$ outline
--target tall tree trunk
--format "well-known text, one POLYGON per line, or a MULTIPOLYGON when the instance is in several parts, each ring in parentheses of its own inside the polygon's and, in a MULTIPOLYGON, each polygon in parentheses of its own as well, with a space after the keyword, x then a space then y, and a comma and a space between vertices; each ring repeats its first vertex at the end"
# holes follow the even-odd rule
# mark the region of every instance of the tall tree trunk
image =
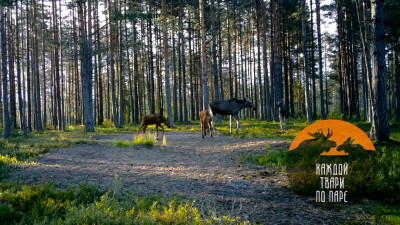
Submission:
POLYGON ((214 100, 219 100, 219 96, 218 77, 217 52, 216 45, 217 47, 216 38, 216 28, 214 0, 211 0, 211 12, 212 40, 212 49, 213 67, 214 87, 214 100))
POLYGON ((315 118, 316 118, 317 113, 316 106, 316 81, 315 76, 316 78, 315 69, 315 59, 314 52, 315 54, 314 37, 314 30, 313 11, 313 4, 312 0, 310 0, 310 6, 311 26, 311 70, 312 84, 312 117, 315 118))
POLYGON ((229 16, 229 12, 227 9, 227 32, 228 56, 228 69, 229 73, 228 78, 229 76, 229 82, 230 98, 232 98, 234 97, 233 93, 233 89, 232 66, 232 59, 231 50, 232 52, 231 46, 231 42, 230 27, 229 16))
POLYGON ((116 105, 115 86, 115 63, 114 59, 115 55, 114 53, 115 43, 115 36, 114 38, 112 34, 114 34, 116 30, 115 31, 115 26, 114 21, 110 18, 112 14, 113 13, 111 3, 110 5, 110 0, 107 0, 108 18, 108 33, 109 51, 109 55, 110 75, 110 84, 111 88, 112 108, 113 119, 114 125, 115 127, 119 127, 118 117, 116 109, 116 105))
POLYGON ((39 59, 38 54, 39 56, 38 41, 38 34, 36 22, 37 14, 37 9, 35 4, 32 4, 31 7, 33 13, 32 15, 33 19, 32 23, 33 23, 33 55, 34 60, 33 61, 33 69, 35 77, 34 78, 34 89, 35 97, 34 95, 35 109, 35 128, 37 131, 41 131, 42 129, 41 111, 40 90, 40 86, 39 65, 39 59))
POLYGON ((172 108, 171 105, 170 87, 169 70, 169 59, 168 42, 168 38, 167 19, 166 0, 162 0, 162 15, 163 19, 162 23, 163 37, 164 59, 165 67, 165 88, 166 92, 167 110, 168 118, 171 126, 173 126, 172 108))
POLYGON ((178 119, 178 93, 176 69, 176 57, 175 38, 175 32, 173 29, 172 34, 172 48, 173 46, 172 53, 172 60, 173 66, 172 64, 173 70, 173 110, 174 121, 177 121, 178 119))
MULTIPOLYGON (((98 96, 99 100, 98 105, 98 122, 97 120, 98 125, 102 125, 104 121, 104 117, 103 94, 103 88, 102 73, 101 75, 102 70, 102 66, 101 53, 98 52, 97 58, 98 64, 98 96)), ((100 36, 100 32, 99 19, 98 10, 95 10, 96 16, 96 42, 96 46, 97 50, 100 50, 100 41, 101 43, 100 36)), ((95 3, 95 8, 98 8, 98 0, 96 0, 95 3)))
POLYGON ((259 92, 259 96, 261 111, 261 118, 263 121, 265 116, 264 113, 264 109, 263 92, 261 70, 261 51, 260 46, 261 48, 260 37, 260 33, 265 31, 260 26, 261 12, 262 12, 259 8, 261 7, 260 0, 257 0, 256 3, 256 20, 257 40, 257 56, 258 74, 259 92))
MULTIPOLYGON (((177 44, 178 52, 177 50, 178 56, 178 89, 179 107, 179 121, 182 122, 183 120, 183 114, 182 95, 182 70, 181 51, 181 34, 180 36, 181 31, 179 31, 178 34, 178 46, 177 44)), ((180 15, 178 19, 179 23, 178 25, 180 28, 180 19, 181 21, 180 15)))
POLYGON ((372 122, 373 118, 372 117, 372 89, 371 85, 372 75, 371 54, 370 53, 371 51, 370 46, 371 46, 370 42, 371 32, 370 34, 369 18, 367 14, 367 5, 366 7, 367 2, 365 0, 363 3, 363 17, 364 31, 363 46, 365 59, 363 60, 366 67, 367 84, 367 88, 368 92, 367 91, 368 112, 368 121, 372 122))
POLYGON ((304 60, 305 86, 306 108, 307 112, 307 120, 310 124, 312 121, 312 117, 311 106, 309 90, 309 77, 308 68, 307 49, 307 40, 306 35, 307 37, 306 22, 306 17, 305 0, 301 0, 302 16, 302 20, 303 40, 303 54, 304 60))
MULTIPOLYGON (((222 27, 221 14, 222 14, 220 9, 218 12, 218 21, 220 25, 218 26, 220 26, 218 30, 218 47, 219 49, 218 54, 219 68, 219 79, 220 89, 219 94, 220 94, 219 98, 222 99, 224 99, 224 90, 223 85, 222 66, 222 53, 223 55, 222 48, 222 27)), ((218 6, 220 5, 220 1, 218 0, 217 1, 218 6)), ((222 120, 221 121, 222 123, 222 120)))
MULTIPOLYGON (((283 98, 282 76, 281 54, 280 43, 280 32, 281 34, 280 25, 280 5, 279 0, 274 0, 273 3, 273 12, 272 17, 274 29, 273 27, 273 40, 274 46, 273 50, 274 54, 273 61, 274 68, 275 100, 275 104, 284 99, 283 98)), ((276 106, 274 111, 275 117, 276 118, 278 118, 278 111, 276 106)))
POLYGON ((56 91, 57 111, 58 125, 58 130, 63 130, 61 114, 62 109, 61 106, 61 97, 60 76, 59 55, 59 45, 58 30, 57 9, 57 5, 56 0, 52 0, 53 18, 53 39, 54 39, 56 43, 54 46, 54 50, 53 48, 54 54, 55 71, 56 91))
MULTIPOLYGON (((27 129, 26 125, 25 112, 22 88, 21 86, 23 81, 21 79, 21 64, 20 57, 21 59, 20 52, 20 37, 19 26, 19 22, 17 22, 16 25, 16 51, 17 59, 16 57, 17 63, 17 72, 18 92, 18 98, 19 106, 20 120, 21 130, 23 131, 25 138, 27 135, 27 129)), ((19 17, 18 8, 19 10, 18 2, 16 2, 16 14, 15 12, 16 21, 19 21, 19 17)))
POLYGON ((9 75, 9 88, 10 118, 11 127, 14 129, 17 129, 17 122, 16 101, 16 97, 15 78, 14 68, 15 64, 14 61, 15 56, 14 47, 14 40, 15 40, 13 36, 14 32, 13 27, 14 27, 13 23, 13 19, 11 15, 12 13, 10 7, 7 11, 7 21, 8 27, 7 34, 8 38, 7 42, 8 46, 8 53, 9 75))
POLYGON ((322 47, 321 28, 320 8, 320 0, 315 0, 316 2, 317 25, 317 29, 318 47, 318 52, 319 62, 318 60, 319 66, 319 79, 320 103, 321 107, 320 109, 321 115, 321 119, 325 119, 325 110, 324 101, 323 82, 323 76, 322 53, 322 47))
POLYGON ((64 92, 65 88, 64 83, 65 83, 63 65, 63 51, 61 42, 62 43, 63 43, 62 34, 63 32, 62 27, 61 8, 61 0, 59 0, 59 23, 60 42, 60 55, 61 73, 61 85, 60 89, 61 93, 61 116, 62 130, 65 131, 66 129, 65 109, 64 92))
POLYGON ((188 121, 187 99, 186 90, 186 66, 185 47, 185 40, 183 32, 184 26, 183 28, 183 24, 184 10, 182 5, 180 8, 179 14, 180 12, 180 27, 181 51, 182 57, 181 55, 182 65, 183 91, 183 106, 184 122, 187 123, 188 121))
POLYGON ((30 37, 31 39, 30 32, 30 24, 31 20, 27 19, 31 17, 31 13, 30 9, 29 2, 27 2, 26 7, 26 23, 27 37, 26 35, 27 45, 26 47, 27 51, 27 77, 27 100, 28 106, 27 104, 28 112, 28 116, 27 114, 28 122, 28 130, 32 132, 32 119, 31 114, 32 116, 31 93, 31 68, 30 44, 30 37))
POLYGON ((8 95, 7 70, 7 63, 6 46, 6 42, 4 24, 4 9, 1 5, 0 8, 0 32, 1 44, 2 66, 2 72, 3 104, 3 137, 5 138, 9 138, 11 134, 11 130, 9 114, 8 107, 8 95))
POLYGON ((189 10, 188 19, 188 24, 189 42, 189 65, 190 63, 189 70, 189 75, 190 83, 189 81, 190 87, 190 93, 191 111, 190 109, 191 119, 192 121, 195 120, 195 103, 194 94, 195 88, 193 82, 193 69, 194 65, 192 54, 193 53, 192 48, 192 38, 191 19, 191 15, 189 10))
POLYGON ((92 57, 92 39, 91 35, 92 31, 91 12, 91 0, 88 0, 88 9, 87 11, 88 15, 86 15, 86 4, 81 1, 78 2, 78 17, 80 33, 81 49, 81 67, 82 85, 84 114, 85 130, 88 132, 94 132, 93 110, 92 97, 92 63, 91 65, 92 57), (88 22, 87 27, 85 17, 88 16, 88 22))
POLYGON ((47 105, 46 80, 46 55, 45 46, 46 48, 45 41, 45 37, 44 33, 45 29, 45 23, 44 16, 45 18, 44 5, 44 0, 42 0, 42 33, 41 31, 42 39, 42 63, 43 83, 43 127, 46 127, 47 125, 47 105))
POLYGON ((267 48, 267 34, 266 36, 267 28, 267 22, 265 14, 265 4, 264 0, 261 0, 261 4, 262 24, 262 31, 263 51, 263 61, 264 77, 265 97, 265 109, 266 117, 267 121, 272 121, 271 113, 270 96, 270 91, 268 73, 268 69, 267 48))
POLYGON ((204 15, 204 11, 203 0, 199 0, 199 5, 200 23, 201 43, 201 55, 202 75, 203 95, 203 110, 207 110, 208 108, 208 99, 207 80, 207 74, 206 55, 205 28, 204 15))
POLYGON ((372 107, 373 119, 371 129, 370 137, 376 140, 389 140, 389 125, 387 109, 387 79, 385 59, 385 41, 384 18, 384 0, 371 1, 372 37, 372 46, 371 50, 372 66, 372 103, 373 103, 372 107))
POLYGON ((393 51, 395 52, 394 56, 395 72, 395 80, 396 90, 395 94, 396 98, 396 116, 398 121, 400 121, 400 70, 399 55, 398 51, 393 51))
POLYGON ((135 25, 133 25, 133 32, 134 52, 134 78, 133 82, 134 106, 134 123, 137 124, 139 123, 139 106, 138 87, 139 74, 138 57, 138 45, 139 43, 137 41, 137 30, 135 25))
MULTIPOLYGON (((123 87, 124 79, 123 75, 124 71, 124 64, 123 59, 124 51, 122 25, 122 20, 119 20, 118 24, 119 26, 118 32, 119 36, 119 125, 121 128, 124 124, 124 102, 123 87)), ((121 11, 121 1, 117 1, 117 2, 119 8, 120 13, 121 11)))

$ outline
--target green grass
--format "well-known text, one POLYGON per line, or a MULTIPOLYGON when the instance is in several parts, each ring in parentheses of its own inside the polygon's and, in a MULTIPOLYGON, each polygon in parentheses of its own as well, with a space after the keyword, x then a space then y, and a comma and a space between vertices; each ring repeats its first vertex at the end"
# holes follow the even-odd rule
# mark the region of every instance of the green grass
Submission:
POLYGON ((400 224, 400 207, 397 205, 389 205, 382 202, 373 201, 366 199, 364 199, 360 202, 352 205, 345 210, 346 213, 351 213, 356 215, 356 216, 348 219, 345 224, 400 224))
MULTIPOLYGON (((236 121, 233 121, 232 126, 232 134, 230 133, 229 128, 229 117, 227 117, 220 123, 213 123, 218 133, 230 136, 234 138, 275 138, 291 140, 304 128, 309 124, 303 120, 297 121, 292 119, 288 119, 287 124, 287 130, 281 132, 279 122, 269 122, 257 119, 252 119, 240 120, 239 136, 236 133, 236 121)), ((178 122, 175 123, 176 127, 165 130, 178 131, 200 132, 200 122, 196 121, 190 121, 185 124, 178 122)))
POLYGON ((157 143, 157 139, 156 134, 147 133, 145 134, 138 134, 134 135, 133 140, 133 145, 140 145, 153 146, 157 143))
POLYGON ((117 147, 128 147, 132 144, 127 140, 114 140, 113 143, 114 146, 117 147))
POLYGON ((34 163, 33 160, 36 156, 47 153, 52 149, 71 147, 75 145, 84 143, 89 144, 95 143, 91 140, 92 134, 86 133, 82 130, 71 130, 69 129, 64 132, 49 130, 38 132, 29 133, 28 137, 18 136, 14 136, 8 139, 0 139, 0 181, 8 176, 8 173, 11 167, 19 166, 23 166, 27 164, 34 163))
POLYGON ((194 202, 184 200, 180 197, 166 197, 160 194, 144 196, 124 190, 118 187, 108 190, 101 190, 92 185, 86 185, 72 186, 66 189, 58 190, 48 184, 31 186, 21 186, 17 184, 0 184, 0 221, 4 224, 13 224, 17 223, 22 224, 213 224, 217 223, 224 224, 246 224, 248 223, 240 218, 232 218, 224 216, 218 217, 214 217, 206 214, 202 215, 199 209, 195 207, 194 202))
MULTIPOLYGON (((349 218, 346 222, 348 224, 400 224, 400 207, 397 205, 400 200, 400 125, 394 125, 390 127, 390 141, 373 142, 377 152, 376 170, 371 172, 376 174, 378 179, 373 187, 368 183, 358 185, 362 187, 371 187, 372 190, 364 189, 365 196, 369 196, 370 200, 359 200, 343 208, 344 211, 357 216, 349 218)), ((243 162, 260 164, 268 168, 272 167, 279 170, 285 168, 288 153, 287 149, 271 149, 266 145, 266 151, 262 154, 251 154, 239 156, 238 160, 241 164, 243 162)), ((369 133, 372 124, 366 122, 352 122, 365 132, 369 133)), ((278 135, 282 135, 281 137, 286 139, 289 135, 276 133, 272 133, 271 130, 266 129, 266 133, 260 136, 268 137, 278 135)), ((258 136, 256 130, 259 128, 248 125, 248 130, 247 135, 258 136)), ((297 127, 291 127, 297 132, 301 130, 306 123, 298 123, 297 127)), ((360 181, 366 182, 366 180, 353 177, 360 181)), ((270 126, 273 131, 274 122, 270 126)), ((361 174, 361 176, 368 176, 368 174, 361 174)))
POLYGON ((276 169, 281 170, 285 170, 286 165, 287 153, 288 151, 281 148, 279 148, 276 150, 271 150, 269 145, 268 144, 265 148, 265 153, 261 154, 253 155, 255 154, 250 154, 242 155, 238 157, 238 161, 241 163, 248 162, 246 163, 251 162, 256 163, 262 165, 266 167, 273 167, 276 169))

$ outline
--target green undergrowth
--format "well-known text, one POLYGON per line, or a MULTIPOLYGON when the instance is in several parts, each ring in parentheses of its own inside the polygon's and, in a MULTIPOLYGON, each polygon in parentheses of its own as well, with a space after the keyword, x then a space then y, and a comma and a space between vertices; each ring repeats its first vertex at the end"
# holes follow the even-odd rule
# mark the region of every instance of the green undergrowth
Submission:
POLYGON ((37 185, 33 186, 23 186, 16 184, 7 183, 7 184, 0 183, 0 221, 4 224, 246 224, 248 223, 240 218, 228 217, 224 216, 216 217, 201 213, 199 209, 195 207, 194 202, 185 200, 181 197, 166 197, 161 194, 147 196, 133 193, 122 189, 117 184, 112 190, 101 190, 92 185, 86 185, 72 186, 66 189, 58 190, 48 184, 37 185))
POLYGON ((8 139, 0 139, 0 181, 6 177, 11 167, 16 166, 23 166, 27 164, 34 163, 33 158, 39 155, 47 153, 52 149, 70 147, 81 143, 90 144, 95 142, 91 138, 91 134, 87 134, 83 132, 77 132, 69 130, 65 131, 65 132, 49 130, 45 130, 40 132, 33 132, 28 134, 28 137, 20 136, 13 136, 8 139))
MULTIPOLYGON (((353 203, 344 207, 344 211, 356 215, 345 222, 349 224, 400 224, 400 207, 397 205, 400 200, 400 125, 390 125, 390 141, 373 142, 376 149, 376 154, 371 157, 353 161, 351 165, 355 166, 359 168, 352 173, 350 178, 346 180, 346 184, 352 189, 352 193, 357 193, 357 197, 353 203), (370 181, 374 178, 374 182, 370 181), (369 200, 365 199, 366 196, 369 200)), ((271 149, 267 145, 265 152, 261 154, 251 154, 243 155, 238 158, 240 162, 254 163, 262 165, 268 168, 273 168, 279 170, 285 170, 288 162, 292 159, 287 149, 271 149)), ((292 184, 292 188, 300 193, 306 193, 309 191, 302 181, 306 178, 306 174, 298 173, 296 179, 300 182, 300 186, 296 187, 296 184, 292 184)), ((355 122, 354 124, 360 128, 367 134, 371 127, 370 123, 364 122, 355 122)), ((297 161, 299 167, 304 163, 310 161, 313 156, 311 155, 306 157, 307 159, 297 161)))
POLYGON ((279 148, 276 150, 271 150, 269 145, 268 145, 266 146, 265 147, 265 152, 262 154, 256 154, 258 155, 250 154, 242 155, 238 157, 238 161, 241 163, 250 162, 256 163, 262 165, 266 167, 273 167, 276 169, 281 170, 285 170, 286 166, 287 153, 288 151, 281 148, 279 148))
POLYGON ((400 224, 400 206, 391 204, 386 204, 381 201, 376 201, 364 199, 359 202, 348 207, 345 210, 346 213, 350 213, 355 215, 354 217, 348 218, 344 224, 352 225, 371 224, 400 224))
POLYGON ((131 146, 131 142, 130 144, 129 140, 114 140, 113 143, 114 146, 117 147, 127 147, 131 146))
MULTIPOLYGON (((239 134, 236 134, 236 121, 233 121, 232 126, 232 133, 230 133, 229 122, 229 117, 227 117, 220 123, 214 122, 214 126, 218 133, 230 136, 234 138, 271 138, 288 139, 292 139, 304 128, 309 124, 303 120, 299 121, 289 119, 287 122, 287 130, 280 130, 279 122, 268 122, 264 120, 254 119, 246 119, 240 120, 239 134)), ((196 121, 190 121, 187 123, 183 123, 179 122, 175 123, 176 127, 165 130, 178 131, 200 132, 200 122, 196 121)))
POLYGON ((153 146, 157 143, 157 139, 156 134, 148 133, 144 134, 140 134, 134 135, 132 144, 135 145, 140 145, 153 146))

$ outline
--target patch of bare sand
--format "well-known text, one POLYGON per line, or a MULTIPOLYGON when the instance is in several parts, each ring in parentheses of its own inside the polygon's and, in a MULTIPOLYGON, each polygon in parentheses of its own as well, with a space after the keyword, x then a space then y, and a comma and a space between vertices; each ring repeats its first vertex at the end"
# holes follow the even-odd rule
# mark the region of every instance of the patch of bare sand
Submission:
POLYGON ((42 181, 53 183, 57 187, 64 187, 68 185, 82 183, 93 183, 99 186, 108 188, 113 186, 115 174, 120 178, 124 187, 133 191, 139 191, 144 194, 151 194, 162 193, 168 195, 181 194, 188 199, 196 199, 197 206, 207 205, 209 209, 214 209, 215 213, 242 217, 254 222, 265 224, 327 224, 340 223, 345 217, 342 213, 332 210, 326 210, 318 208, 290 191, 287 176, 283 173, 265 173, 263 168, 252 164, 242 166, 236 161, 239 155, 251 153, 262 153, 268 144, 273 150, 279 147, 288 148, 289 142, 276 139, 242 139, 219 135, 202 139, 200 133, 191 133, 173 132, 165 134, 167 145, 162 147, 159 143, 155 147, 135 146, 124 148, 113 147, 111 143, 115 140, 133 140, 133 134, 102 135, 93 137, 98 140, 98 144, 90 145, 81 145, 71 148, 54 150, 44 156, 37 158, 37 164, 14 170, 12 179, 25 183, 33 184, 42 181))

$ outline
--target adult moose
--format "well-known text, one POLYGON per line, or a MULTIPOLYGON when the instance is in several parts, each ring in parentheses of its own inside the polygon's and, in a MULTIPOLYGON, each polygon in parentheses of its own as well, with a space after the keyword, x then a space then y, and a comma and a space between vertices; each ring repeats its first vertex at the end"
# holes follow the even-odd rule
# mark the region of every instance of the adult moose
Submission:
POLYGON ((253 109, 254 111, 256 110, 256 106, 250 101, 245 97, 243 98, 245 99, 241 100, 234 98, 226 101, 220 100, 216 100, 210 103, 209 106, 213 116, 217 114, 224 115, 229 115, 230 117, 230 133, 232 133, 232 116, 236 121, 237 123, 237 127, 236 132, 238 135, 239 125, 238 112, 242 109, 243 109, 247 107, 253 109))

